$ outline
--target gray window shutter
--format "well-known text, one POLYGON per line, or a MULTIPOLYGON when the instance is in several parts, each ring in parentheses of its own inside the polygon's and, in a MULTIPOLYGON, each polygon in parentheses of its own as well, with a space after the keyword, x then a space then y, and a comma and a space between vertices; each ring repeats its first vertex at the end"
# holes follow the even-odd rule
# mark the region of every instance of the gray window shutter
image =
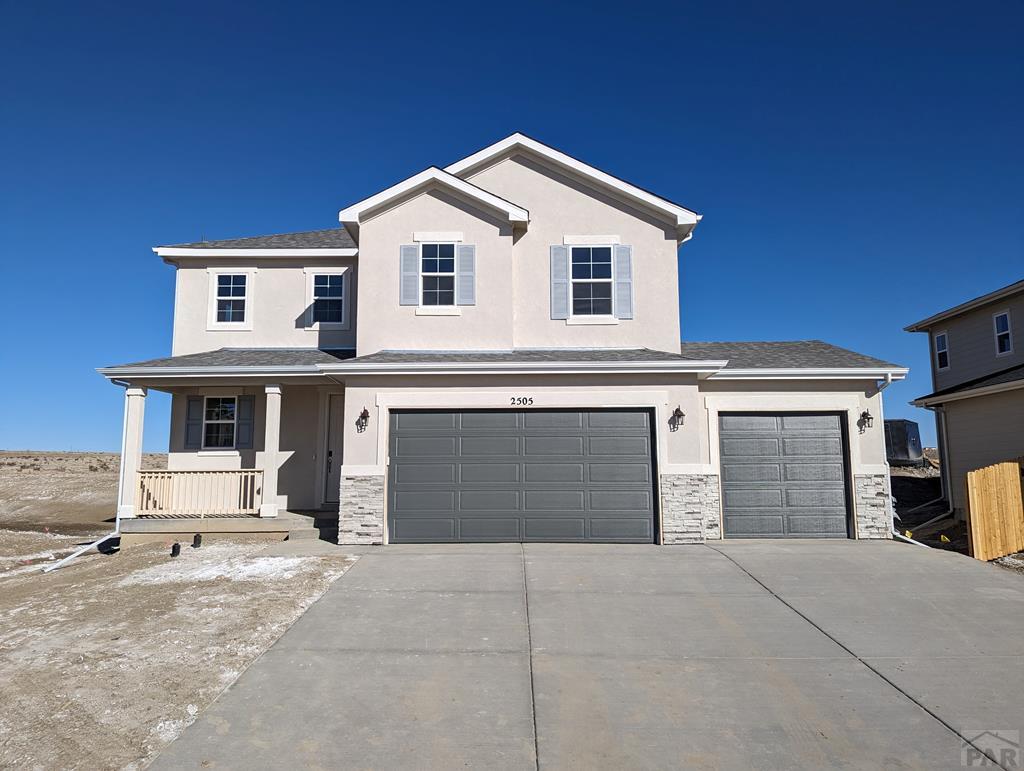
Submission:
POLYGON ((236 411, 236 429, 235 446, 239 449, 251 449, 253 445, 254 423, 254 396, 250 395, 237 396, 236 411))
POLYGON ((456 283, 456 305, 475 305, 475 246, 459 244, 457 248, 456 283))
POLYGON ((186 419, 184 449, 201 449, 202 442, 204 398, 200 396, 188 396, 186 404, 186 419))
POLYGON ((632 246, 616 245, 614 249, 614 292, 615 314, 618 319, 633 319, 632 246))
POLYGON ((569 268, 569 249, 562 245, 551 245, 550 250, 550 267, 551 319, 569 319, 569 297, 570 291, 569 268))
POLYGON ((401 245, 400 250, 400 305, 420 305, 419 290, 419 250, 417 245, 401 245))

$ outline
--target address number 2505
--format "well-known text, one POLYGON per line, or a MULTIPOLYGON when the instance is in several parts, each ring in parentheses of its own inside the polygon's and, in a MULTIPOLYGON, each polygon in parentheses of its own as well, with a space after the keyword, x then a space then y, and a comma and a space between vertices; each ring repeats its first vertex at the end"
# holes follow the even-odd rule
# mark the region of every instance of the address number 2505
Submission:
POLYGON ((510 398, 510 406, 532 406, 534 402, 533 397, 525 396, 514 396, 510 398))

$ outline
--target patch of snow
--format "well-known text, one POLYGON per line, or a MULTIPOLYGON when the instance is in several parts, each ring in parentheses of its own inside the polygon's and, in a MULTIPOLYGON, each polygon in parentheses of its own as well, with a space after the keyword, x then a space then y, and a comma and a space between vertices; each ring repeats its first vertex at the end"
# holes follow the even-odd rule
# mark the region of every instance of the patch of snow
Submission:
POLYGON ((179 558, 169 558, 166 562, 133 572, 119 582, 120 586, 174 583, 208 582, 223 579, 234 581, 260 581, 287 580, 314 566, 315 558, 305 557, 286 557, 254 556, 250 554, 239 555, 236 550, 227 550, 223 547, 184 551, 179 558))

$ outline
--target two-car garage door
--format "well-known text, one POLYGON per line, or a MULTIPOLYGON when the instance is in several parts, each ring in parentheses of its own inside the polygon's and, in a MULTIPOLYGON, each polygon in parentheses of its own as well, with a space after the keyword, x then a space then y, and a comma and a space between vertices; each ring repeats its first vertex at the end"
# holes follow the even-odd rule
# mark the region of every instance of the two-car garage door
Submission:
POLYGON ((805 537, 848 537, 848 492, 844 434, 840 414, 750 414, 720 414, 720 444, 724 535, 728 538, 805 537))
POLYGON ((388 505, 389 540, 396 543, 508 541, 654 542, 654 473, 651 414, 648 410, 541 410, 393 411, 390 418, 388 505))

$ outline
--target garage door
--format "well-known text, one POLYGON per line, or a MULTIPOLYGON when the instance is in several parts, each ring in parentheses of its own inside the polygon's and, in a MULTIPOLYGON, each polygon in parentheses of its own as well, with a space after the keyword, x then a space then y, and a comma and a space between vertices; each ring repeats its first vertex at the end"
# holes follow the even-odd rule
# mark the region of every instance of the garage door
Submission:
POLYGON ((724 532, 727 537, 848 537, 848 510, 844 435, 840 416, 833 414, 721 414, 720 434, 724 532))
POLYGON ((650 413, 642 410, 539 411, 394 411, 390 418, 388 511, 390 540, 397 543, 424 542, 536 541, 653 542, 655 535, 650 413))

